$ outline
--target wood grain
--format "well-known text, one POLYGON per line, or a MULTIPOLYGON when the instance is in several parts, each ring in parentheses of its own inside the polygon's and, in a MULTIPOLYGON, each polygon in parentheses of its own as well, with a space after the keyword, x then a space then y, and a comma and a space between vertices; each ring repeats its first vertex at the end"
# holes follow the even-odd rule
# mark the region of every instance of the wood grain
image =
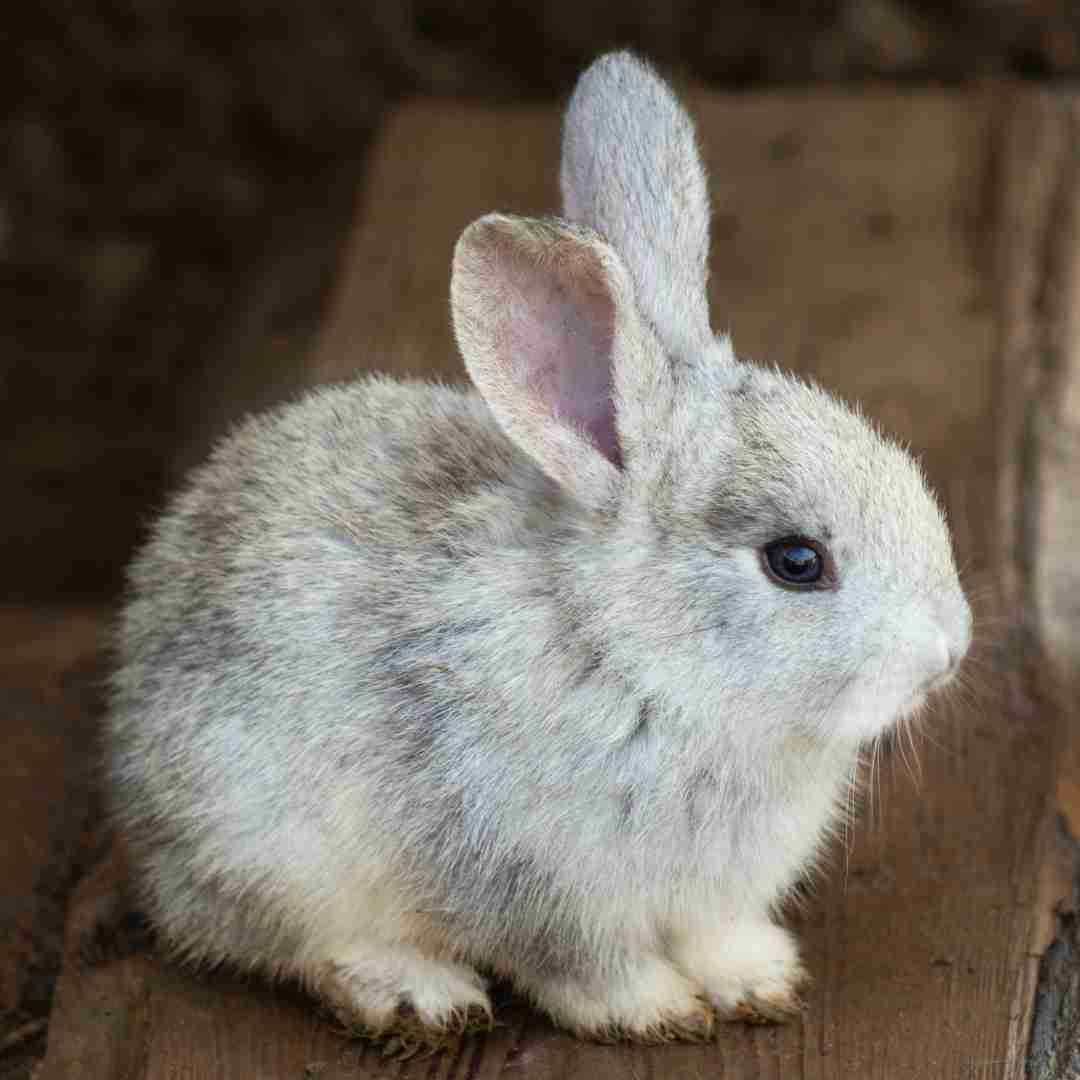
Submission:
POLYGON ((1034 92, 1012 98, 1005 114, 997 261, 1002 332, 1000 360, 1003 384, 1015 387, 1015 394, 999 411, 1000 422, 1012 431, 1001 445, 1015 444, 1022 452, 1001 461, 1001 533, 1008 549, 1014 604, 1028 616, 1018 624, 1038 664, 1032 674, 1059 716, 1060 740, 1055 794, 1062 824, 1056 861, 1049 858, 1042 868, 1040 887, 1049 902, 1039 905, 1046 921, 1035 929, 1035 942, 1028 960, 1028 982, 1039 981, 1028 1011, 1016 1011, 1014 1040, 1027 1040, 1028 1080, 1055 1080, 1080 1074, 1080 933, 1077 922, 1077 845, 1080 827, 1080 568, 1075 547, 1080 533, 1080 247, 1080 103, 1073 94, 1034 92))
MULTIPOLYGON (((1026 93, 879 92, 864 94, 693 95, 715 203, 711 296, 717 328, 729 328, 742 355, 799 369, 853 399, 914 448, 947 504, 961 559, 983 615, 975 693, 939 711, 929 723, 910 776, 898 752, 880 764, 860 826, 796 921, 816 980, 801 1021, 782 1028, 726 1027, 709 1046, 606 1047, 573 1040, 515 1001, 503 1005, 500 1028, 429 1060, 386 1063, 374 1046, 342 1040, 299 997, 234 980, 178 972, 139 949, 86 964, 81 943, 113 870, 88 881, 73 903, 65 965, 42 1080, 70 1077, 502 1077, 827 1078, 1022 1077, 1041 952, 1056 931, 1054 912, 1073 870, 1056 839, 1054 791, 1066 782, 1060 680, 1051 679, 1040 609, 1055 592, 1052 564, 1038 562, 1040 537, 1067 533, 1066 499, 1050 497, 1069 477, 1039 472, 1047 444, 1033 437, 1052 402, 1059 426, 1075 425, 1075 381, 1038 373, 1047 341, 1048 244, 1066 199, 1076 197, 1077 126, 1026 93)), ((554 209, 559 124, 556 110, 420 103, 397 112, 379 143, 332 309, 307 376, 312 382, 344 378, 366 369, 454 378, 462 371, 449 335, 447 293, 450 251, 463 225, 491 208, 534 214, 554 209)), ((1072 339, 1075 304, 1059 301, 1054 332, 1072 339)), ((1073 613, 1065 611, 1058 650, 1075 642, 1073 613)))
POLYGON ((3 753, 0 757, 0 1026, 0 1076, 7 1076, 42 1054, 53 983, 60 965, 65 906, 93 827, 95 735, 100 706, 96 664, 105 614, 97 609, 35 609, 12 607, 0 609, 0 729, 3 733, 3 753))

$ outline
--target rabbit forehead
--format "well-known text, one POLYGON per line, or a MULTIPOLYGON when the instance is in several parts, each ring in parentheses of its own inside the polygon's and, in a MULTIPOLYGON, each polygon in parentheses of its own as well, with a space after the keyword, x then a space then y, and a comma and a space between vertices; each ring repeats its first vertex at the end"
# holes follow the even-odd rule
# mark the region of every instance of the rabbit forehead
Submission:
POLYGON ((709 493, 708 515, 720 528, 734 530, 742 541, 757 544, 785 535, 807 536, 877 561, 891 562, 902 551, 909 569, 912 556, 933 575, 952 575, 951 543, 941 509, 928 488, 919 465, 905 450, 884 436, 854 410, 815 385, 777 371, 744 365, 727 394, 734 437, 718 446, 715 479, 709 493))

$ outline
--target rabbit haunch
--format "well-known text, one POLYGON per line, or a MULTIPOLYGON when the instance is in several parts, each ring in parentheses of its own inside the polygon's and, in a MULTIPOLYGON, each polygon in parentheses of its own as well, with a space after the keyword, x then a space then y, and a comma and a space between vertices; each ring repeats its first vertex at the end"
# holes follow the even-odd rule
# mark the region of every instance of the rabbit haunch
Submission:
POLYGON ((656 73, 629 54, 610 54, 585 72, 567 112, 562 177, 565 220, 485 216, 465 230, 453 258, 452 309, 459 346, 478 392, 374 378, 323 391, 242 425, 189 480, 134 563, 120 634, 108 739, 117 813, 131 840, 147 905, 165 941, 189 959, 228 963, 301 979, 348 1023, 372 1032, 405 1025, 432 1038, 484 1017, 490 1007, 482 973, 503 973, 559 1022, 578 1032, 646 1039, 707 1036, 716 1017, 790 1014, 804 973, 794 940, 772 916, 835 823, 863 746, 947 679, 967 650, 971 624, 942 515, 913 460, 823 390, 776 371, 742 363, 709 328, 705 289, 709 203, 690 121, 656 73), (837 570, 832 588, 782 589, 763 569, 762 547, 787 536, 826 545, 837 570))

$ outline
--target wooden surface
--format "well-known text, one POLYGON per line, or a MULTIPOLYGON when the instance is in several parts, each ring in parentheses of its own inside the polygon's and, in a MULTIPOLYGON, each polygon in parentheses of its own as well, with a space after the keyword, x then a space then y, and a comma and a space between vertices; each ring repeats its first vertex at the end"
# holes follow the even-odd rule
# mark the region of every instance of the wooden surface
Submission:
MULTIPOLYGON (((1057 996, 1040 958, 1053 939, 1059 955, 1072 925, 1058 911, 1075 871, 1072 847, 1058 834, 1056 792, 1067 820, 1080 821, 1067 702, 1077 659, 1080 560, 1069 558, 1080 412, 1075 338, 1080 327, 1078 136, 1071 99, 1032 92, 908 93, 694 97, 715 203, 712 294, 715 325, 731 329, 742 355, 797 368, 853 399, 912 445, 947 503, 962 564, 981 615, 980 643, 970 671, 975 690, 930 719, 911 776, 897 753, 880 768, 860 826, 796 921, 815 980, 802 1021, 780 1028, 725 1027, 711 1046, 606 1047, 573 1040, 513 1000, 500 1006, 501 1027, 434 1058, 404 1063, 383 1059, 379 1047, 342 1040, 299 995, 227 977, 195 975, 163 965, 138 935, 116 929, 120 863, 106 862, 80 884, 70 905, 64 960, 41 1079, 167 1077, 526 1077, 791 1078, 1024 1077, 1033 1015, 1045 1034, 1032 1076, 1065 1076, 1069 965, 1057 996)), ((397 113, 379 144, 335 302, 308 371, 311 381, 345 378, 367 368, 455 378, 461 370, 448 333, 447 281, 452 241, 469 220, 493 208, 534 214, 554 209, 558 119, 555 109, 490 109, 442 104, 413 106, 397 113)))
POLYGON ((1040 965, 1031 1018, 1017 1012, 1015 1041, 1026 1040, 1029 1080, 1080 1076, 1080 930, 1077 923, 1080 815, 1080 566, 1074 551, 1080 534, 1080 99, 1036 92, 1013 101, 1005 116, 1006 153, 1001 156, 999 217, 996 233, 997 300, 1001 327, 999 424, 999 521, 1004 550, 1002 586, 1008 605, 1026 616, 1013 632, 1024 636, 1034 668, 1028 673, 1035 691, 1059 706, 1055 804, 1060 817, 1058 862, 1044 861, 1039 879, 1043 898, 1036 909, 1047 921, 1035 937, 1053 940, 1040 961, 1029 957, 1029 983, 1040 965))
POLYGON ((33 609, 0 607, 0 728, 3 752, 0 756, 0 973, 0 1077, 24 1075, 24 1064, 39 1056, 44 1045, 53 984, 60 965, 60 948, 67 898, 80 867, 93 852, 100 816, 94 788, 95 736, 101 708, 99 649, 105 615, 96 609, 33 609))

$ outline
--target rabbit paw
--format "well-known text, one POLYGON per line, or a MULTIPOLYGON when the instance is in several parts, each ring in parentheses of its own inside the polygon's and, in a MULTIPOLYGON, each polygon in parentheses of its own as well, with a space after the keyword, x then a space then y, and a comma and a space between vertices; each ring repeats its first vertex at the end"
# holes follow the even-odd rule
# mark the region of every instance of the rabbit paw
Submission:
POLYGON ((687 936, 675 951, 674 961, 689 977, 700 983, 709 1002, 720 1018, 755 1023, 783 1022, 798 1014, 803 1006, 798 991, 809 979, 800 960, 796 941, 790 933, 770 922, 762 920, 737 924, 720 934, 710 930, 687 936))
POLYGON ((625 1040, 646 1043, 659 1043, 671 1041, 706 1041, 713 1036, 715 1025, 714 1011, 692 983, 659 956, 646 960, 615 981, 582 982, 572 977, 530 980, 524 986, 535 1002, 558 1022, 580 1036, 606 1042, 625 1040))
POLYGON ((315 990, 348 1031, 371 1036, 391 1034, 406 1047, 434 1047, 451 1042, 466 1031, 492 1026, 492 1008, 482 978, 467 966, 431 959, 404 946, 399 950, 349 949, 325 967, 315 990))

